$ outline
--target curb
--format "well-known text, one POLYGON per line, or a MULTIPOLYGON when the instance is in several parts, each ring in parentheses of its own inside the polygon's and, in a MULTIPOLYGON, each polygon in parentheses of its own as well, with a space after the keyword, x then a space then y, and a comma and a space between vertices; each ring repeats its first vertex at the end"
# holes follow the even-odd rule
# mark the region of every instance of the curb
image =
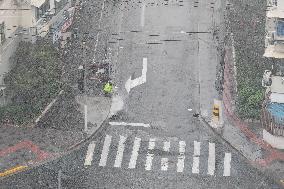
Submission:
POLYGON ((231 147, 242 156, 246 159, 248 163, 258 170, 262 173, 269 178, 270 178, 273 180, 279 185, 283 187, 284 187, 284 179, 282 180, 277 179, 273 177, 271 178, 265 171, 262 167, 261 164, 257 163, 256 161, 252 161, 247 158, 242 151, 239 150, 230 143, 230 141, 225 139, 217 130, 212 127, 211 127, 210 123, 207 122, 205 117, 201 116, 200 115, 200 120, 208 126, 211 130, 213 132, 222 140, 231 147))
POLYGON ((92 140, 90 139, 98 133, 98 132, 102 131, 104 127, 102 127, 106 122, 109 119, 110 111, 109 111, 106 117, 106 118, 98 128, 92 134, 86 135, 88 136, 84 139, 64 150, 62 152, 50 154, 50 156, 43 160, 32 160, 26 164, 24 165, 20 165, 16 166, 4 171, 5 172, 0 172, 0 180, 4 179, 10 176, 11 176, 27 171, 31 170, 45 164, 53 161, 71 153, 78 149, 83 145, 88 142, 92 140))

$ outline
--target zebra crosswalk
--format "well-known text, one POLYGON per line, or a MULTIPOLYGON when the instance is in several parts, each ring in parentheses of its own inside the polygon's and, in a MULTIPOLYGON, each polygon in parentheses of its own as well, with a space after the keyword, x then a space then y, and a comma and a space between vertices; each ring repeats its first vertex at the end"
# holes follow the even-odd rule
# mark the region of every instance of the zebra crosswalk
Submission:
MULTIPOLYGON (((164 172, 171 171, 175 171, 176 173, 189 172, 192 174, 199 174, 201 173, 200 169, 204 169, 206 164, 207 169, 203 173, 212 176, 216 174, 216 148, 215 143, 210 142, 206 143, 198 141, 193 141, 193 147, 190 142, 182 141, 171 141, 169 140, 161 141, 156 138, 149 138, 148 141, 142 141, 142 139, 138 137, 133 138, 121 135, 118 137, 114 137, 110 135, 106 135, 103 142, 102 146, 92 141, 88 147, 85 158, 84 166, 90 166, 95 164, 94 157, 94 154, 98 155, 96 157, 98 161, 98 166, 103 167, 107 166, 108 167, 120 168, 125 167, 129 169, 136 169, 138 164, 143 167, 144 167, 145 171, 156 171, 158 169, 164 172), (201 149, 204 145, 208 148, 201 149), (159 151, 159 153, 155 153, 155 149, 159 151), (153 166, 155 161, 158 165, 153 166), (175 155, 169 156, 170 153, 175 155), (113 153, 113 156, 109 155, 113 153), (191 166, 191 169, 187 168, 191 166), (131 143, 126 143, 128 141, 131 143), (170 163, 172 163, 170 167, 170 163)), ((231 176, 231 153, 227 152, 224 154, 222 176, 231 176)))

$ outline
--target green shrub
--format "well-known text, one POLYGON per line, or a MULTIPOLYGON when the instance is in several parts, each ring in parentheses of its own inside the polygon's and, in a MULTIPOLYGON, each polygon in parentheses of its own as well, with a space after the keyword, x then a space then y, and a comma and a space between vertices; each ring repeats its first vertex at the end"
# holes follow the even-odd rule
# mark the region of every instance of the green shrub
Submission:
POLYGON ((24 124, 38 116, 48 103, 57 95, 61 88, 60 80, 61 76, 61 64, 58 53, 56 51, 49 43, 42 43, 33 44, 25 42, 21 42, 14 55, 11 59, 12 63, 12 70, 4 76, 4 81, 7 86, 6 94, 10 97, 10 104, 0 108, 0 122, 7 118, 16 124, 24 124))

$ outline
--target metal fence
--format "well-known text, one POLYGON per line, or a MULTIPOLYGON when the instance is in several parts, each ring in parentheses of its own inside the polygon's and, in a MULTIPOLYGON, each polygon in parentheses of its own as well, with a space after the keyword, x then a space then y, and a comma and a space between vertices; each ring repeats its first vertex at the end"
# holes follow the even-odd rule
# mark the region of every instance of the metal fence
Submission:
POLYGON ((261 119, 262 127, 267 130, 267 131, 273 135, 280 136, 284 136, 284 122, 276 119, 276 118, 272 116, 270 112, 266 109, 265 110, 265 105, 264 105, 261 112, 261 119), (279 124, 282 122, 283 122, 283 124, 279 124))

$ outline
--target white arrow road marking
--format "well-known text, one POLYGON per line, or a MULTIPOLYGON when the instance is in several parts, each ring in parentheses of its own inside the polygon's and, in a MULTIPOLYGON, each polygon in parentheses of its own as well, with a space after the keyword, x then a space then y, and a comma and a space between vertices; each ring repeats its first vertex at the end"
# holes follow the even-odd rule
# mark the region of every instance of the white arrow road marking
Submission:
POLYGON ((115 126, 128 126, 143 127, 150 127, 150 125, 149 124, 139 123, 133 123, 119 122, 109 122, 110 125, 115 126))
POLYGON ((186 145, 185 141, 180 141, 179 144, 179 153, 177 165, 177 172, 183 172, 184 167, 185 153, 185 149, 186 145))
POLYGON ((124 144, 126 140, 126 137, 120 135, 119 145, 118 148, 116 157, 114 165, 114 167, 121 167, 122 160, 123 156, 124 148, 125 148, 125 144, 124 144))
POLYGON ((138 157, 138 153, 140 146, 141 138, 135 137, 133 148, 129 164, 128 168, 130 169, 134 169, 136 166, 136 162, 138 157))
POLYGON ((111 145, 111 140, 112 136, 108 135, 106 135, 104 143, 102 152, 101 157, 99 164, 99 166, 105 166, 107 161, 109 151, 110 143, 111 145))
POLYGON ((139 77, 133 80, 132 81, 131 77, 126 81, 125 86, 126 89, 128 93, 129 93, 131 89, 146 82, 147 65, 147 58, 143 58, 143 62, 142 75, 139 77))
MULTIPOLYGON (((168 169, 168 158, 161 158, 161 170, 163 171, 167 171, 168 169)), ((165 141, 167 142, 164 142, 163 150, 166 152, 169 152, 170 146, 170 141, 165 141)))
POLYGON ((85 160, 84 166, 90 166, 92 162, 93 158, 93 153, 96 145, 94 141, 93 141, 89 144, 85 160))
MULTIPOLYGON (((147 154, 145 166, 145 170, 151 170, 152 165, 152 161, 154 157, 154 154, 151 154, 149 151, 147 154)), ((155 146, 155 143, 156 139, 152 138, 154 139, 150 139, 149 141, 149 145, 148 150, 153 150, 155 146)))
POLYGON ((214 175, 215 167, 215 143, 209 143, 209 149, 208 164, 208 170, 207 174, 212 175, 214 175))
POLYGON ((230 176, 230 175, 231 163, 230 165, 231 161, 231 153, 225 153, 224 162, 224 169, 223 176, 230 176))

